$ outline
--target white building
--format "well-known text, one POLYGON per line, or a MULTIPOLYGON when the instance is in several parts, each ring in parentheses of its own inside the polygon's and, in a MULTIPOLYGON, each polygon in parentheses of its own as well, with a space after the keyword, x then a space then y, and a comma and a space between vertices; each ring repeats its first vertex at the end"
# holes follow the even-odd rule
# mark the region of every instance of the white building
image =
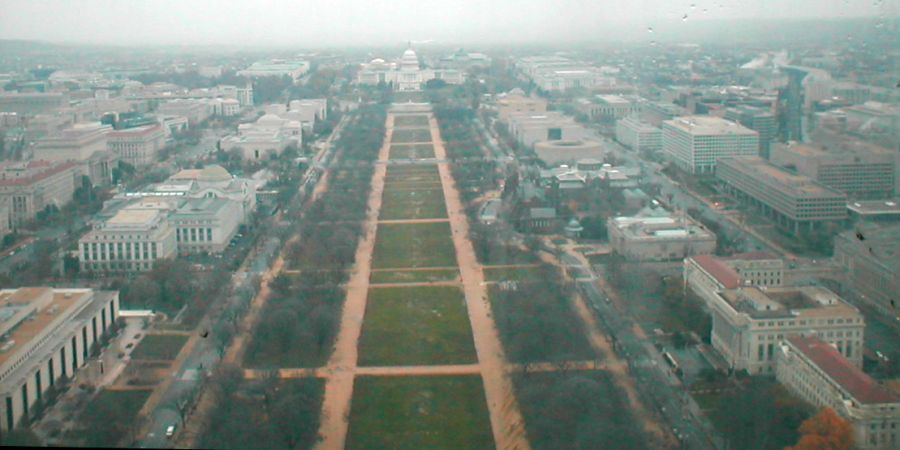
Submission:
POLYGON ((388 62, 380 58, 373 59, 369 63, 363 64, 357 75, 357 84, 375 85, 382 83, 393 85, 394 89, 398 91, 420 91, 429 80, 438 79, 450 84, 462 84, 464 80, 464 75, 461 71, 453 69, 437 69, 421 68, 418 57, 413 49, 407 48, 399 62, 388 62))
POLYGON ((220 146, 222 150, 227 152, 236 149, 240 149, 244 159, 258 159, 280 154, 289 145, 302 146, 302 125, 299 121, 284 119, 274 114, 265 114, 253 124, 239 124, 237 135, 227 136, 220 141, 220 146))
POLYGON ((256 209, 256 194, 259 181, 245 178, 238 178, 233 176, 225 169, 218 165, 209 165, 201 169, 184 169, 172 176, 162 185, 157 185, 157 189, 161 188, 167 192, 175 192, 178 188, 173 185, 188 183, 187 189, 182 191, 187 198, 219 198, 231 200, 241 205, 241 223, 247 224, 256 209))
POLYGON ((176 202, 145 199, 121 209, 108 219, 94 222, 93 229, 79 239, 80 265, 83 271, 100 271, 123 272, 152 270, 157 261, 174 257, 177 251, 175 229, 168 220, 168 214, 178 206, 176 202))
POLYGON ((715 258, 696 256, 687 262, 685 269, 686 284, 704 301, 712 316, 711 343, 733 370, 745 370, 752 374, 774 374, 777 346, 786 337, 798 335, 812 335, 836 345, 841 353, 859 367, 862 363, 864 318, 858 310, 827 289, 815 286, 793 287, 768 287, 764 285, 753 286, 730 267, 715 258))
POLYGON ((607 226, 610 244, 615 252, 632 261, 660 261, 681 259, 688 256, 713 253, 716 246, 716 235, 683 214, 677 217, 662 208, 653 209, 648 207, 632 217, 609 217, 607 226))
POLYGON ((640 152, 656 152, 662 150, 662 132, 660 129, 641 121, 636 117, 627 117, 616 121, 616 141, 631 149, 640 152))
POLYGON ((15 229, 27 221, 35 218, 36 214, 49 207, 61 208, 72 201, 75 188, 75 181, 80 175, 79 163, 71 162, 30 161, 28 162, 8 162, 0 164, 0 201, 7 201, 9 206, 9 227, 15 229))
POLYGON ((117 155, 121 161, 136 167, 142 167, 156 163, 157 152, 164 147, 166 134, 161 125, 155 124, 113 131, 108 134, 108 149, 117 155))
POLYGON ((1 409, 0 432, 7 432, 16 428, 23 418, 29 415, 36 402, 42 399, 50 388, 55 386, 64 377, 71 379, 90 357, 91 349, 115 322, 119 313, 119 300, 117 291, 96 291, 89 289, 57 289, 45 287, 27 287, 25 288, 0 290, 0 383, 1 409))
POLYGON ((581 141, 587 137, 587 130, 571 118, 555 111, 548 111, 540 114, 528 113, 513 113, 508 116, 509 124, 509 131, 512 137, 524 147, 531 148, 538 142, 545 141, 581 141))
POLYGON ((879 384, 840 353, 834 346, 814 337, 793 336, 784 340, 779 349, 776 367, 776 379, 797 396, 818 408, 828 407, 850 422, 854 436, 854 447, 863 450, 892 450, 900 447, 900 395, 879 384))
POLYGON ((107 135, 113 129, 109 126, 96 123, 77 124, 70 128, 64 130, 57 135, 42 138, 36 144, 33 150, 33 159, 58 162, 65 161, 73 161, 80 164, 82 173, 90 178, 91 183, 95 185, 109 185, 112 180, 112 170, 118 165, 118 156, 107 150, 107 135))
POLYGON ((662 149, 664 154, 683 170, 693 174, 710 174, 715 172, 716 162, 720 157, 737 156, 757 156, 759 151, 759 133, 739 124, 716 117, 708 116, 685 116, 662 122, 662 149))
POLYGON ((293 100, 289 102, 287 111, 279 115, 285 119, 301 122, 303 128, 311 131, 316 122, 323 120, 327 118, 327 99, 313 99, 293 100))
POLYGON ((510 115, 522 113, 533 115, 539 115, 545 113, 547 109, 548 100, 538 97, 527 96, 520 88, 515 88, 508 92, 498 95, 495 102, 500 121, 507 121, 510 115))
POLYGON ((157 110, 160 114, 186 117, 191 125, 195 125, 208 119, 213 113, 213 106, 209 101, 189 99, 174 99, 160 104, 157 110))
POLYGON ((307 73, 310 68, 310 62, 302 60, 291 61, 293 60, 274 59, 266 61, 259 61, 255 62, 245 69, 236 72, 238 76, 256 77, 279 76, 289 76, 295 81, 307 73))
POLYGON ((176 239, 179 254, 214 253, 219 253, 225 250, 231 240, 237 233, 243 218, 240 203, 225 198, 197 198, 183 200, 176 211, 169 216, 169 220, 176 229, 176 239))

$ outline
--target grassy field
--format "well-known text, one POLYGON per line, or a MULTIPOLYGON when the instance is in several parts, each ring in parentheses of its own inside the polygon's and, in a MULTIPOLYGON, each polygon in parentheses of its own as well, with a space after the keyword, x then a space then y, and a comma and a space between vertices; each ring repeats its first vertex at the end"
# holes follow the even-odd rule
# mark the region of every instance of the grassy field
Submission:
POLYGON ((532 278, 540 273, 538 267, 496 267, 484 266, 484 277, 486 281, 516 281, 527 280, 532 278))
POLYGON ((347 444, 347 449, 428 449, 432 450, 457 449, 494 449, 494 444, 481 380, 479 376, 435 377, 356 377, 347 444))
POLYGON ((392 143, 408 143, 431 142, 431 134, 429 129, 425 128, 406 128, 404 129, 394 129, 392 135, 392 143))
POLYGON ((148 334, 138 343, 131 355, 132 360, 173 360, 184 345, 188 341, 188 336, 182 335, 158 335, 148 334))
POLYGON ((459 272, 457 269, 437 269, 433 270, 387 271, 375 271, 371 272, 370 283, 408 283, 419 282, 442 281, 451 281, 457 279, 459 272))
POLYGON ((397 115, 394 119, 394 127, 428 127, 429 123, 428 116, 426 115, 397 115))
POLYGON ((395 144, 390 147, 389 159, 411 159, 434 158, 435 156, 434 149, 432 144, 395 144))
POLYGON ((393 97, 392 101, 395 103, 404 103, 409 102, 420 103, 427 102, 428 98, 423 91, 399 91, 393 93, 393 97))
POLYGON ((436 223, 406 224, 380 224, 377 230, 375 247, 372 268, 436 267, 445 267, 456 266, 455 250, 451 238, 451 232, 449 224, 445 222, 436 223))
POLYGON ((399 287, 370 289, 366 313, 359 345, 359 364, 365 366, 462 364, 477 362, 464 299, 462 292, 457 287, 399 287))
POLYGON ((418 219, 447 218, 447 212, 445 206, 445 202, 442 190, 438 189, 421 189, 409 190, 393 189, 383 192, 383 201, 378 220, 418 219))

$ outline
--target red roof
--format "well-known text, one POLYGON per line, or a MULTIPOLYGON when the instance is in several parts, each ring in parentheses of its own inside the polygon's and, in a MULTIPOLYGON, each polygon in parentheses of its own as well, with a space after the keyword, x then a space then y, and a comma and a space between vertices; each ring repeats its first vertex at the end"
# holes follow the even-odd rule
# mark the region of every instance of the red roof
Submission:
POLYGON ((733 289, 740 286, 741 278, 739 274, 733 269, 725 264, 716 257, 709 255, 697 255, 692 258, 698 265, 727 289, 733 289))
POLYGON ((793 336, 788 338, 789 342, 859 402, 863 404, 879 404, 900 402, 900 396, 894 392, 881 385, 853 364, 842 355, 831 345, 822 341, 815 337, 793 336))

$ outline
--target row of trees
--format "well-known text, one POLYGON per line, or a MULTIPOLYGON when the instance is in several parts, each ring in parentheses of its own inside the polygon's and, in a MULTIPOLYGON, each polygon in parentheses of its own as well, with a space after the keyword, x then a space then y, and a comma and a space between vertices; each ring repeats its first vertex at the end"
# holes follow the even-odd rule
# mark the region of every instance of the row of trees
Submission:
POLYGON ((200 446, 204 448, 237 449, 265 449, 282 448, 288 450, 311 447, 317 439, 323 386, 321 380, 312 378, 283 381, 278 379, 275 372, 269 373, 261 379, 251 382, 243 381, 240 368, 225 365, 220 367, 211 379, 211 392, 216 398, 217 407, 212 411, 208 426, 203 435, 200 446))
POLYGON ((382 105, 368 105, 357 110, 356 116, 335 142, 337 154, 328 189, 321 198, 304 211, 294 208, 292 230, 300 236, 284 250, 290 265, 303 271, 301 277, 281 276, 272 282, 272 296, 268 303, 247 354, 248 362, 257 366, 288 365, 312 366, 319 365, 327 359, 338 330, 344 293, 340 286, 346 279, 348 271, 354 261, 356 246, 362 234, 374 162, 383 141, 386 110, 382 105))

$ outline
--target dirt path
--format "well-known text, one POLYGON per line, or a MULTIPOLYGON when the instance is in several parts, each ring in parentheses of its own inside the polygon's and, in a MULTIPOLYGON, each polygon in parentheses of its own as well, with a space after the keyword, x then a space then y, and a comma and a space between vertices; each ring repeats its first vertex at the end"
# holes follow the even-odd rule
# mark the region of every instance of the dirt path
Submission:
MULTIPOLYGON (((447 163, 440 162, 438 168, 444 191, 456 254, 462 278, 465 297, 477 355, 482 375, 495 444, 498 449, 531 449, 525 433, 524 422, 513 389, 511 380, 506 371, 506 358, 490 311, 482 269, 477 260, 472 243, 468 237, 468 225, 463 206, 447 163)), ((446 152, 441 139, 436 119, 430 115, 429 119, 436 158, 446 161, 446 152)))
MULTIPOLYGON (((319 449, 343 449, 346 441, 354 378, 358 354, 358 342, 365 313, 372 257, 374 249, 378 217, 381 205, 387 166, 383 164, 375 164, 371 190, 368 200, 368 214, 365 225, 365 236, 359 243, 355 257, 355 265, 347 285, 347 293, 342 312, 341 327, 336 340, 334 352, 324 370, 332 374, 326 380, 319 432, 321 439, 315 447, 319 449)), ((393 131, 393 114, 388 114, 386 121, 386 131, 383 145, 379 152, 378 160, 387 160, 393 131)))
POLYGON ((402 219, 380 220, 377 222, 380 224, 413 224, 436 223, 448 222, 451 221, 447 218, 431 218, 427 219, 402 219))
MULTIPOLYGON (((593 314, 581 294, 576 294, 574 299, 573 306, 577 315, 583 323, 590 343, 594 350, 604 355, 606 363, 605 367, 612 375, 617 385, 624 391, 635 414, 642 421, 645 431, 654 435, 665 443, 671 436, 652 416, 646 409, 639 397, 634 380, 629 374, 626 362, 620 359, 613 349, 605 333, 602 332, 593 314)), ((541 252, 541 257, 544 261, 561 267, 560 260, 546 252, 541 252)), ((588 260, 580 253, 572 251, 567 253, 578 259, 584 267, 590 267, 588 260)))

